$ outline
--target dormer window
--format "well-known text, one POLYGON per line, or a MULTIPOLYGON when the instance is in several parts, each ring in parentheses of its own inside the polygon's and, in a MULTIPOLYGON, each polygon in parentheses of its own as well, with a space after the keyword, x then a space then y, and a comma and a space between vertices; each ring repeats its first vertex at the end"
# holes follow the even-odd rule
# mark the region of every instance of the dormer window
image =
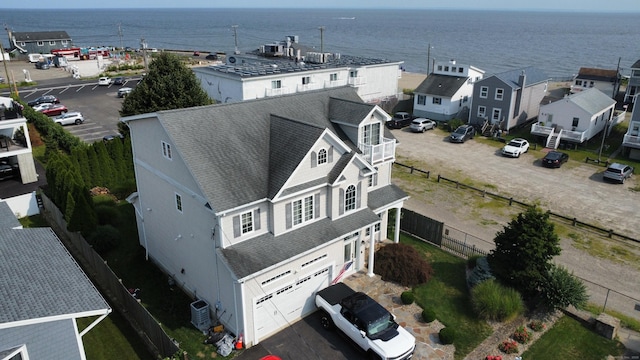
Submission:
POLYGON ((327 163, 327 151, 324 149, 320 149, 318 153, 318 165, 319 165, 327 163))

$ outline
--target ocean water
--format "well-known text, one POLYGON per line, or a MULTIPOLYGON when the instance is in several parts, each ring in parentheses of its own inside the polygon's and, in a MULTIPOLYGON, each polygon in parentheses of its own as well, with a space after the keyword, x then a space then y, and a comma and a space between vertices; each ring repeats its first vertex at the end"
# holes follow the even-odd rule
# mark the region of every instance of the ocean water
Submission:
MULTIPOLYGON (((403 61, 406 71, 426 73, 428 59, 446 60, 454 59, 459 63, 474 65, 490 74, 527 66, 536 66, 555 78, 571 77, 582 67, 614 69, 620 66, 622 73, 628 75, 630 66, 640 58, 640 27, 636 26, 638 14, 598 13, 416 10, 359 10, 329 9, 317 10, 287 9, 223 9, 19 10, 1 9, 0 21, 13 32, 63 30, 69 34, 76 46, 127 46, 138 48, 143 38, 150 48, 232 52, 237 46, 240 51, 253 50, 266 43, 283 40, 287 36, 298 36, 300 43, 334 53, 403 61)), ((4 38, 1 43, 6 46, 8 41, 4 38)))

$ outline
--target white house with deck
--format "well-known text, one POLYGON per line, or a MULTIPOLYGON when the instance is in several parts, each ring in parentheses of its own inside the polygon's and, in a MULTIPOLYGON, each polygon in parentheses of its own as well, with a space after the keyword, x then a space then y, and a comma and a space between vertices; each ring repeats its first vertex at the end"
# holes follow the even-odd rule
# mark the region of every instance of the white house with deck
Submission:
POLYGON ((622 145, 628 153, 629 158, 636 160, 640 160, 640 106, 635 106, 633 109, 627 132, 624 136, 622 145))
POLYGON ((538 121, 531 125, 531 134, 546 137, 546 147, 556 148, 562 141, 576 144, 585 142, 604 130, 608 123, 613 120, 616 101, 595 88, 591 88, 566 96, 562 99, 546 104, 540 105, 538 121))
MULTIPOLYGON (((313 295, 319 290, 365 267, 373 276, 374 254, 368 250, 385 238, 390 209, 399 213, 408 196, 390 181, 397 142, 384 126, 391 117, 378 106, 364 103, 354 87, 346 87, 305 92, 233 103, 158 112, 122 118, 130 129, 138 190, 128 198, 135 207, 140 241, 148 257, 175 280, 185 291, 206 302, 230 331, 244 335, 245 345, 252 346, 315 310, 313 295)), ((394 239, 398 242, 400 217, 396 217, 394 239)))
MULTIPOLYGON (((461 119, 463 114, 471 108, 474 84, 483 78, 484 71, 469 65, 456 63, 455 59, 444 62, 435 62, 433 71, 414 91, 414 100, 413 115, 419 117, 423 117, 438 121, 447 121, 457 117, 461 119)), ((468 115, 463 118, 467 120, 468 115)))
POLYGON ((319 51, 299 44, 297 37, 287 37, 284 41, 263 45, 256 51, 249 53, 234 53, 225 56, 225 63, 193 68, 195 75, 201 82, 202 87, 212 99, 219 103, 235 102, 345 86, 353 87, 362 100, 368 103, 382 104, 398 97, 398 81, 401 76, 400 65, 404 62, 360 57, 319 51))

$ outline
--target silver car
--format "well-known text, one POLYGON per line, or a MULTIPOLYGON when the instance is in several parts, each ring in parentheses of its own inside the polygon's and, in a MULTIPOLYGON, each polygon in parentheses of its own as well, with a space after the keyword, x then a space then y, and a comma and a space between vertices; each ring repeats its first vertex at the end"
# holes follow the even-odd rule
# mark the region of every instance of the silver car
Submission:
POLYGON ((78 125, 83 123, 84 122, 84 118, 80 112, 68 112, 66 113, 61 115, 53 118, 54 122, 59 124, 62 125, 69 125, 74 124, 78 125))
POLYGON ((410 130, 413 132, 424 132, 428 130, 434 129, 436 126, 436 122, 432 120, 424 118, 416 118, 411 122, 410 126, 410 130))
POLYGON ((628 178, 632 176, 634 170, 631 166, 623 164, 618 163, 610 164, 603 174, 603 179, 617 182, 622 183, 628 178))

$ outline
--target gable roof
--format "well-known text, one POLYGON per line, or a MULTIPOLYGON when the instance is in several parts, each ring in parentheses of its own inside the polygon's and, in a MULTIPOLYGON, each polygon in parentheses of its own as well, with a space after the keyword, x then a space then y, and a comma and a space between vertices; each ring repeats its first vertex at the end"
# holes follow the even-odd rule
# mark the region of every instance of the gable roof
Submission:
POLYGON ((632 69, 636 69, 640 68, 640 59, 638 60, 633 64, 631 66, 632 69))
POLYGON ((22 226, 11 209, 6 202, 0 202, 0 229, 9 229, 20 228, 22 226))
POLYGON ((357 127, 361 121, 373 111, 375 105, 366 104, 361 101, 356 101, 332 97, 331 100, 329 110, 329 118, 332 122, 336 122, 345 124, 349 124, 357 127))
POLYGON ((71 40, 70 36, 68 35, 66 31, 41 31, 39 32, 13 32, 12 34, 16 41, 27 42, 41 41, 56 40, 71 40))
POLYGON ((531 86, 545 81, 549 80, 549 77, 541 70, 537 68, 531 66, 523 68, 511 70, 501 73, 493 75, 502 81, 513 89, 519 89, 520 87, 519 78, 520 80, 520 75, 524 73, 526 77, 525 87, 531 86))
POLYGON ((590 88, 570 95, 559 101, 569 102, 575 105, 589 114, 595 114, 616 104, 616 101, 605 94, 596 88, 590 88))
POLYGON ((618 70, 612 70, 593 68, 589 68, 581 67, 577 76, 575 77, 578 79, 585 79, 590 80, 605 81, 614 82, 618 79, 619 75, 618 70))
POLYGON ((452 97, 467 81, 468 77, 463 77, 446 75, 436 74, 430 74, 414 91, 415 93, 436 95, 444 97, 452 97))
MULTIPOLYGON (((272 120, 280 123, 273 125, 278 129, 284 129, 283 119, 296 120, 306 129, 303 136, 309 136, 315 141, 320 130, 313 126, 331 131, 351 147, 355 147, 339 128, 329 120, 329 111, 334 98, 363 102, 355 90, 349 86, 232 103, 156 112, 158 120, 176 146, 176 150, 183 159, 215 212, 229 210, 248 203, 267 198, 271 195, 270 186, 277 186, 282 180, 284 168, 291 169, 291 164, 279 169, 283 165, 270 163, 271 156, 280 157, 287 144, 282 141, 292 135, 292 132, 283 133, 282 137, 270 135, 272 120), (278 177, 273 183, 264 180, 274 175, 278 177)), ((134 121, 140 117, 129 117, 122 121, 134 121)), ((307 146, 299 142, 297 146, 307 146)))
POLYGON ((71 315, 89 316, 109 313, 110 308, 104 299, 50 228, 30 228, 26 229, 0 229, 0 284, 0 300, 0 328, 15 326, 17 322, 25 322, 37 319, 44 320, 51 318, 72 317, 71 315))

